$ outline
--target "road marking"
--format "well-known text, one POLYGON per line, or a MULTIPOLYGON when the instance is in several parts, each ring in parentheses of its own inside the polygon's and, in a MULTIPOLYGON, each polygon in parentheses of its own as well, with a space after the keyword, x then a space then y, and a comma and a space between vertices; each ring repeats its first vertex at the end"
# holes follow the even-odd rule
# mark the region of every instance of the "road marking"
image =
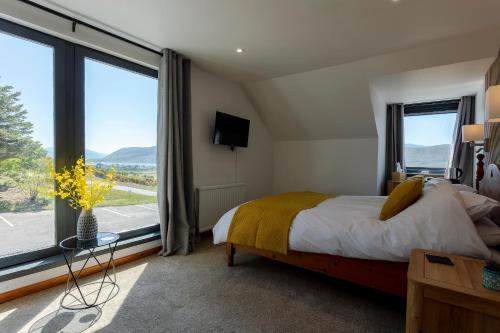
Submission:
POLYGON ((156 211, 157 213, 158 209, 156 208, 154 208, 142 205, 136 205, 134 206, 142 207, 142 208, 154 211, 156 211))
POLYGON ((5 222, 8 226, 13 227, 15 226, 7 220, 7 219, 0 215, 0 219, 5 222))
POLYGON ((103 210, 119 215, 124 217, 131 218, 131 216, 117 212, 113 210, 106 208, 102 208, 103 210))

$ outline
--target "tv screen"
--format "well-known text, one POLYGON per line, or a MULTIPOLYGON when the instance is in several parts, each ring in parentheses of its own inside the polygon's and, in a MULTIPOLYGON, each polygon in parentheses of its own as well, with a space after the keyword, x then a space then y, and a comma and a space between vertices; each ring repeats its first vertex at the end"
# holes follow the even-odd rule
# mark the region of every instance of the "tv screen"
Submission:
POLYGON ((216 111, 216 116, 214 134, 213 143, 221 145, 228 145, 232 147, 248 147, 248 140, 249 128, 250 120, 234 116, 224 113, 216 111))

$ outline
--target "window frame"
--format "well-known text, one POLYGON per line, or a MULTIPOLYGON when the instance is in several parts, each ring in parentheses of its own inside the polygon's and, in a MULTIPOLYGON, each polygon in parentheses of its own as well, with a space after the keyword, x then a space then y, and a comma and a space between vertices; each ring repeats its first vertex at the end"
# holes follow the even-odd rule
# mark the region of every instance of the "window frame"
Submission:
MULTIPOLYGON (((129 61, 100 51, 79 45, 75 47, 75 85, 76 83, 75 114, 79 126, 76 130, 78 134, 77 137, 82 139, 78 146, 79 156, 84 156, 85 146, 85 57, 102 63, 147 76, 158 79, 158 71, 129 61)), ((157 224, 119 233, 121 240, 128 239, 161 230, 159 224, 157 224)))
MULTIPOLYGON (((71 92, 65 93, 66 82, 72 78, 71 64, 67 56, 69 50, 68 42, 58 38, 43 33, 33 29, 0 19, 0 31, 11 36, 33 42, 49 46, 53 48, 54 80, 52 83, 54 88, 54 107, 53 111, 54 131, 54 163, 57 168, 61 167, 71 160, 71 155, 70 151, 75 139, 70 130, 62 125, 67 122, 73 123, 72 115, 65 112, 66 107, 72 104, 72 96, 71 92)), ((59 253, 58 244, 69 233, 76 230, 76 212, 58 198, 55 198, 54 212, 55 214, 54 223, 55 225, 54 246, 11 255, 0 258, 0 268, 9 266, 33 260, 38 260, 59 253), (64 223, 57 221, 75 221, 74 229, 71 223, 64 223)))
MULTIPOLYGON (((56 169, 61 170, 64 166, 74 164, 79 157, 84 155, 85 148, 84 71, 84 61, 86 57, 128 70, 152 77, 158 78, 158 71, 121 58, 74 43, 4 19, 0 18, 0 32, 29 41, 50 46, 54 51, 54 114, 54 162, 56 169)), ((59 198, 55 198, 54 212, 55 236, 55 245, 46 248, 0 257, 0 269, 50 257, 60 253, 58 246, 59 242, 66 238, 76 234, 76 227, 79 211, 74 210, 64 201, 59 198)), ((124 240, 161 230, 158 224, 120 233, 120 240, 124 240)))
MULTIPOLYGON (((430 102, 408 104, 404 104, 404 108, 403 117, 415 117, 427 115, 452 114, 456 114, 460 100, 458 99, 452 99, 450 100, 442 100, 430 102)), ((405 166, 406 172, 409 175, 442 176, 445 174, 446 168, 426 167, 411 167, 405 166)), ((406 137, 403 137, 403 148, 406 144, 406 137)))

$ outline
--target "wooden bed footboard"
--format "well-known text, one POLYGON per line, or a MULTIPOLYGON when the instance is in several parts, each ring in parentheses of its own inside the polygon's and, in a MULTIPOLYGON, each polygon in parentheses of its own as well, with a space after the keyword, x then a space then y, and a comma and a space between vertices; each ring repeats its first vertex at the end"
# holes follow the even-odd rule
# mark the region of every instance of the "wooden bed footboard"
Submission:
POLYGON ((288 251, 287 255, 259 249, 252 247, 239 245, 231 243, 226 243, 227 262, 228 266, 234 266, 234 257, 237 249, 246 252, 258 255, 285 263, 321 273, 368 287, 399 296, 406 297, 407 279, 408 263, 404 262, 396 262, 350 258, 332 255, 294 251, 288 251))

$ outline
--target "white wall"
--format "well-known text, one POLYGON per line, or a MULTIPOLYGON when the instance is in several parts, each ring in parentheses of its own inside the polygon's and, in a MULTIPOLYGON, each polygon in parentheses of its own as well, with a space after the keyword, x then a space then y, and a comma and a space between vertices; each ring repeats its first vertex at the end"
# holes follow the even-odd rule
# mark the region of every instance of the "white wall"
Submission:
POLYGON ((375 77, 370 80, 370 89, 373 112, 377 128, 379 145, 377 166, 378 170, 377 177, 378 189, 382 193, 385 177, 385 147, 386 115, 387 103, 412 103, 459 98, 463 96, 476 95, 476 123, 482 123, 484 119, 484 76, 488 68, 493 61, 493 57, 481 59, 422 69, 402 72, 390 75, 375 77))
POLYGON ((215 185, 239 182, 247 184, 247 199, 251 199, 272 193, 272 176, 273 148, 272 139, 266 127, 239 85, 193 67, 192 72, 192 117, 194 180, 195 186, 204 185, 215 185), (232 152, 228 146, 212 145, 212 136, 215 118, 215 111, 219 111, 250 119, 250 127, 248 148, 236 148, 232 152))
POLYGON ((371 101, 376 125, 378 134, 377 143, 377 171, 376 178, 377 176, 376 186, 378 194, 385 194, 385 162, 386 130, 386 114, 384 111, 387 107, 387 103, 385 100, 383 92, 380 88, 375 85, 370 85, 371 101))
MULTIPOLYGON (((281 142, 294 140, 304 142, 318 140, 332 142, 336 139, 375 139, 378 143, 374 150, 375 154, 364 156, 362 162, 378 171, 372 175, 378 194, 384 186, 386 99, 385 91, 374 89, 372 82, 377 78, 426 69, 440 73, 438 67, 480 60, 475 69, 484 67, 484 63, 496 55, 500 33, 498 28, 455 37, 429 44, 348 63, 247 84, 245 86, 254 104, 268 126, 274 140, 281 142)), ((291 167, 281 162, 288 158, 275 158, 274 173, 275 190, 289 190, 294 188, 293 178, 303 179, 304 175, 297 173, 293 176, 291 169, 285 180, 285 175, 275 170, 291 167), (290 179, 290 187, 284 186, 290 179)), ((367 189, 363 194, 374 194, 372 189, 368 190, 363 180, 353 175, 345 175, 347 182, 357 189, 367 189)), ((335 170, 339 160, 329 159, 325 156, 316 158, 317 165, 310 165, 312 169, 327 165, 335 170)), ((406 96, 414 94, 417 98, 425 98, 425 92, 410 89, 405 90, 406 96)), ((436 99, 449 97, 451 90, 442 89, 439 95, 431 95, 436 99)), ((466 91, 470 86, 453 87, 453 91, 466 91)), ((328 180, 310 178, 310 183, 317 184, 328 180)), ((465 76, 456 75, 451 82, 459 81, 465 76)), ((422 74, 412 76, 422 82, 422 74)), ((439 75, 430 75, 426 72, 424 76, 439 78, 439 75)), ((287 154, 294 155, 295 151, 289 149, 287 154)), ((452 72, 457 66, 451 66, 452 72)), ((313 142, 309 147, 316 147, 313 142)), ((317 152, 311 152, 315 157, 317 152)), ((293 160, 293 156, 288 157, 293 160)))
POLYGON ((313 191, 337 194, 368 195, 377 195, 377 167, 372 162, 377 160, 377 139, 373 139, 344 139, 297 141, 275 141, 274 146, 274 192, 295 191, 309 190, 313 191))

